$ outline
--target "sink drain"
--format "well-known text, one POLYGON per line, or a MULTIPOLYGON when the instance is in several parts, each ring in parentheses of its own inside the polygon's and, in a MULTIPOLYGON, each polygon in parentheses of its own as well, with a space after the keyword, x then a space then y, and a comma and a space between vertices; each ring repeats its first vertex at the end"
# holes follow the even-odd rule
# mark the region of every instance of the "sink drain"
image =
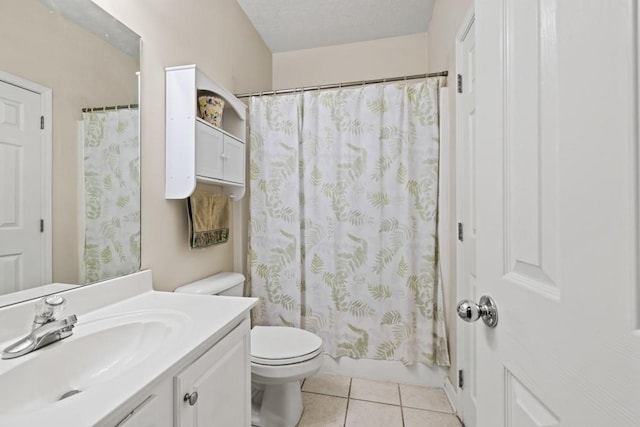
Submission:
POLYGON ((60 401, 72 396, 81 392, 81 390, 73 389, 75 390, 71 390, 63 394, 58 400, 60 401))

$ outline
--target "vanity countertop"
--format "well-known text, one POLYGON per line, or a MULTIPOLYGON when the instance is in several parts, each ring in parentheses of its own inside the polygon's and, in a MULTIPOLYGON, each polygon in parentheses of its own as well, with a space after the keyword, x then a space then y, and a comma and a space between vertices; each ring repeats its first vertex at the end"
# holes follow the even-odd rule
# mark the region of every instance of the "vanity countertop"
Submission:
MULTIPOLYGON (((178 294, 154 291, 150 289, 150 272, 137 273, 137 279, 149 282, 135 292, 102 308, 87 311, 80 301, 89 297, 73 295, 81 289, 67 292, 67 314, 77 314, 78 322, 71 337, 16 359, 0 360, 0 376, 3 380, 4 391, 0 392, 0 425, 97 426, 112 413, 126 409, 150 392, 162 379, 175 374, 223 337, 248 316, 249 311, 258 301, 254 298, 245 298, 178 294), (97 372, 90 367, 86 373, 82 372, 83 363, 91 364, 91 358, 99 359, 96 366, 104 367, 97 372), (67 391, 77 389, 82 391, 61 401, 56 400, 67 391), (78 311, 74 310, 74 299, 78 302, 78 311)), ((21 330, 17 336, 0 342, 1 349, 22 336, 21 330)), ((0 311, 0 319, 9 320, 13 314, 0 311)), ((14 309, 14 315, 22 315, 26 310, 14 309)), ((93 292, 109 291, 105 286, 93 292)))

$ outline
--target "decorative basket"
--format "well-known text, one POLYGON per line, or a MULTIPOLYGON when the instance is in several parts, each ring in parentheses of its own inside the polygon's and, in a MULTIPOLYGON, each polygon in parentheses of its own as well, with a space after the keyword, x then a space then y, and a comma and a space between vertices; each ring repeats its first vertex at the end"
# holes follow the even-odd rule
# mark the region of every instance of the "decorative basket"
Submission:
POLYGON ((213 92, 205 90, 198 90, 197 94, 198 96, 198 110, 201 118, 211 124, 217 127, 221 127, 223 113, 225 102, 223 99, 213 92))

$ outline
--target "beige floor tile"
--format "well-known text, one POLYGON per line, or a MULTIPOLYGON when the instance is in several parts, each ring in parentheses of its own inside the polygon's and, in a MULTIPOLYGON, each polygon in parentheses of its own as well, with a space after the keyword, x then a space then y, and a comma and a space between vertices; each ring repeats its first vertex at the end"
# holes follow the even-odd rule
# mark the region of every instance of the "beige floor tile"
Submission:
POLYGON ((398 406, 350 399, 345 427, 372 427, 376 426, 393 427, 403 427, 401 408, 398 406))
POLYGON ((404 427, 462 427, 462 425, 455 415, 429 411, 403 407, 404 423, 404 427))
POLYGON ((400 390, 401 398, 403 407, 407 407, 442 412, 451 414, 453 411, 444 391, 438 388, 430 388, 400 384, 400 390))
POLYGON ((398 405, 400 404, 398 388, 398 384, 394 383, 376 381, 358 378, 352 378, 350 398, 354 399, 398 405))
POLYGON ((307 378, 304 383, 302 390, 306 392, 320 393, 333 396, 344 397, 348 397, 351 378, 337 375, 320 374, 307 378))
POLYGON ((344 424, 347 406, 347 399, 343 398, 302 392, 304 410, 301 419, 297 426, 300 427, 342 427, 344 424))

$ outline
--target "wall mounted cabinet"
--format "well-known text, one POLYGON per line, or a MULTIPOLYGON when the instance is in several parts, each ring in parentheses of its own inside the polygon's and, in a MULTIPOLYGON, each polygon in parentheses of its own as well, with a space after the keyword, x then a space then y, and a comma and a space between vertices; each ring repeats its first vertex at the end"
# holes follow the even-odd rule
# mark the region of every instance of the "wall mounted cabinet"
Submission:
POLYGON ((223 186, 223 191, 237 200, 244 196, 245 168, 246 106, 225 88, 207 76, 194 65, 166 68, 166 160, 165 199, 183 199, 190 196, 195 189, 197 181, 223 186), (197 112, 197 90, 206 90, 214 92, 225 101, 221 128, 214 126, 199 118, 197 112))

